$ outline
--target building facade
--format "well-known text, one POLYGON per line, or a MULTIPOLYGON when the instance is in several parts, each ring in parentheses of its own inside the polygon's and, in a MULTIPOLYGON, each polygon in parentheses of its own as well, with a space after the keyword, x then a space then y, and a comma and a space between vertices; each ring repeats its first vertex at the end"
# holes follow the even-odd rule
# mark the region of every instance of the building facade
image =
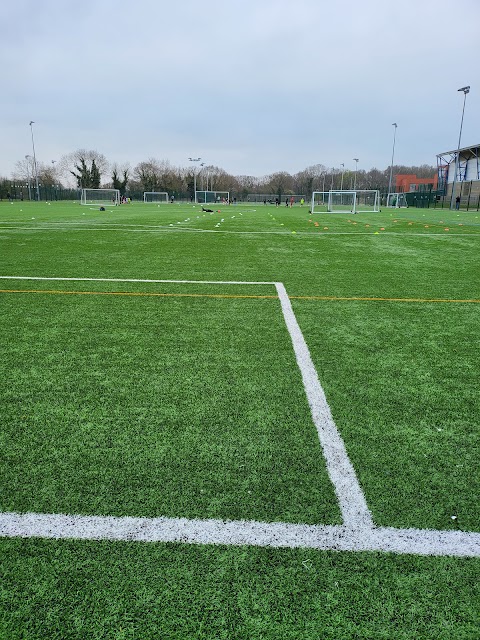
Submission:
POLYGON ((431 191, 437 189, 438 178, 437 174, 431 178, 419 178, 414 174, 397 174, 395 180, 396 192, 401 192, 408 193, 420 191, 431 191))
POLYGON ((480 197, 480 144, 458 150, 444 152, 437 155, 438 184, 438 188, 442 195, 448 198, 452 198, 452 191, 455 183, 455 189, 454 198, 460 196, 462 202, 469 200, 474 200, 480 197))

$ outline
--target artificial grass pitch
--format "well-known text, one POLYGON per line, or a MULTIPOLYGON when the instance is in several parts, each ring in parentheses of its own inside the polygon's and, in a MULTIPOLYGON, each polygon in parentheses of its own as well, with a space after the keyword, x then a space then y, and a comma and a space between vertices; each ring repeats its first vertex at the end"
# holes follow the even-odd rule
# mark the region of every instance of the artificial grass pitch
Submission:
POLYGON ((338 428, 342 435, 377 525, 403 528, 480 530, 480 467, 478 421, 480 413, 480 338, 478 332, 480 305, 470 303, 335 301, 293 300, 293 306, 309 346, 338 428))
MULTIPOLYGON (((451 303, 411 303, 308 299, 291 301, 376 525, 478 529, 478 312, 479 304, 452 302, 461 299, 479 300, 479 212, 408 209, 370 214, 309 216, 308 207, 280 208, 241 204, 205 217, 190 204, 159 207, 137 203, 102 213, 73 203, 0 203, 0 271, 1 275, 272 281, 283 281, 290 296, 451 299, 451 303)), ((339 517, 277 299, 159 298, 1 293, 2 409, 0 432, 0 509, 26 510, 200 517, 251 517, 257 519, 336 523, 339 517)), ((199 638, 298 640, 370 638, 469 640, 479 637, 479 559, 401 556, 385 553, 341 553, 307 550, 70 540, 0 539, 0 638, 34 640, 76 638, 199 638)), ((2 281, 2 288, 106 290, 106 283, 2 281)), ((267 288, 190 285, 188 293, 273 293, 267 288)), ((109 282, 112 292, 152 292, 160 285, 109 282)), ((170 285, 162 291, 181 294, 186 285, 170 285)))
POLYGON ((143 544, 123 542, 66 541, 10 539, 0 541, 0 556, 4 568, 0 588, 0 637, 10 640, 75 640, 112 638, 119 640, 195 639, 200 640, 347 640, 368 638, 387 640, 471 640, 478 638, 480 599, 478 575, 480 559, 428 558, 375 553, 341 553, 294 549, 241 548, 171 544, 143 544))
MULTIPOLYGON (((79 295, 54 293, 65 289, 66 284, 48 283, 49 293, 2 293, 2 337, 3 420, 1 436, 0 511, 132 516, 243 519, 313 523, 339 523, 340 516, 310 413, 279 303, 277 299, 174 297, 180 291, 188 294, 188 285, 161 289, 173 297, 79 295)), ((85 288, 86 283, 68 283, 68 290, 85 288)), ((224 294, 233 295, 236 288, 224 287, 224 294)), ((39 288, 39 282, 27 282, 27 288, 39 288)), ((256 288, 257 294, 275 291, 256 288)))

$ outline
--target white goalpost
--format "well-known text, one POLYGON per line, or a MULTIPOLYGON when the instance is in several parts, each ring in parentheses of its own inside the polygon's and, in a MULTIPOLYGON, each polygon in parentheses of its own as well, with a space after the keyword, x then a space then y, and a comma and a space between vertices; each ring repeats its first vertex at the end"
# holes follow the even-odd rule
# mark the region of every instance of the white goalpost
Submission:
POLYGON ((406 198, 405 193, 388 193, 387 198, 387 202, 386 204, 387 208, 404 208, 409 207, 406 198))
POLYGON ((144 203, 158 203, 169 202, 169 196, 167 192, 157 192, 151 191, 153 192, 143 192, 143 199, 144 203))
POLYGON ((227 191, 195 191, 195 202, 202 204, 213 203, 219 204, 224 201, 230 201, 230 193, 227 191))
POLYGON ((92 205, 115 206, 119 204, 120 200, 120 191, 117 189, 99 189, 83 188, 81 192, 81 205, 92 205))
POLYGON ((341 213, 380 212, 380 199, 378 190, 331 190, 327 192, 312 192, 311 213, 317 213, 326 212, 330 213, 335 212, 341 213))

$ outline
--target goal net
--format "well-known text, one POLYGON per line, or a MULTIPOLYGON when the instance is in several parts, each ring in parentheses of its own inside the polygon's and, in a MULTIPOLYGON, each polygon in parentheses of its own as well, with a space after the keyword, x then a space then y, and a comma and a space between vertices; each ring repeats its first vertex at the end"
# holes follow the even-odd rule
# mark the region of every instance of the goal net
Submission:
POLYGON ((389 208, 400 208, 409 207, 407 202, 405 193, 389 193, 387 196, 387 201, 386 206, 389 208))
POLYGON ((329 192, 312 192, 311 212, 313 213, 328 212, 328 206, 329 192))
POLYGON ((356 209, 356 200, 357 196, 356 191, 340 191, 329 191, 328 198, 328 212, 344 212, 355 213, 356 209))
POLYGON ((312 213, 329 212, 348 212, 350 213, 355 212, 356 202, 356 191, 330 191, 326 192, 313 192, 312 197, 312 204, 311 209, 312 213))
POLYGON ((327 213, 337 212, 342 213, 379 212, 379 194, 378 190, 343 190, 339 191, 331 190, 327 192, 313 192, 311 208, 312 213, 329 212, 327 213))
POLYGON ((115 206, 119 204, 120 200, 120 191, 117 189, 94 189, 84 188, 81 192, 81 205, 100 205, 115 206))
POLYGON ((218 203, 225 202, 230 200, 230 193, 227 191, 195 191, 195 201, 200 204, 213 203, 218 203))
POLYGON ((380 212, 380 196, 378 190, 356 190, 356 213, 363 212, 380 212))
POLYGON ((143 192, 143 199, 144 203, 158 203, 169 202, 169 196, 167 192, 143 192))

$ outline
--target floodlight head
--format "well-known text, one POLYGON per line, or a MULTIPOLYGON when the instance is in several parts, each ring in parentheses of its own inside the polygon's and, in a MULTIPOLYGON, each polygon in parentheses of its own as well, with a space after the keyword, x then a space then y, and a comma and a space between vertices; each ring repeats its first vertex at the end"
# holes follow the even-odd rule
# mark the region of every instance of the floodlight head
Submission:
POLYGON ((33 123, 34 125, 34 121, 30 121, 29 125, 30 123, 30 127, 33 123))
POLYGON ((358 158, 354 158, 352 159, 356 162, 359 162, 359 159, 358 158))
POLYGON ((470 86, 466 86, 464 87, 463 87, 457 90, 460 91, 458 92, 462 91, 465 93, 463 94, 468 94, 470 90, 470 86))
POLYGON ((392 126, 395 126, 397 129, 398 124, 397 126, 397 123, 392 123, 392 126))

